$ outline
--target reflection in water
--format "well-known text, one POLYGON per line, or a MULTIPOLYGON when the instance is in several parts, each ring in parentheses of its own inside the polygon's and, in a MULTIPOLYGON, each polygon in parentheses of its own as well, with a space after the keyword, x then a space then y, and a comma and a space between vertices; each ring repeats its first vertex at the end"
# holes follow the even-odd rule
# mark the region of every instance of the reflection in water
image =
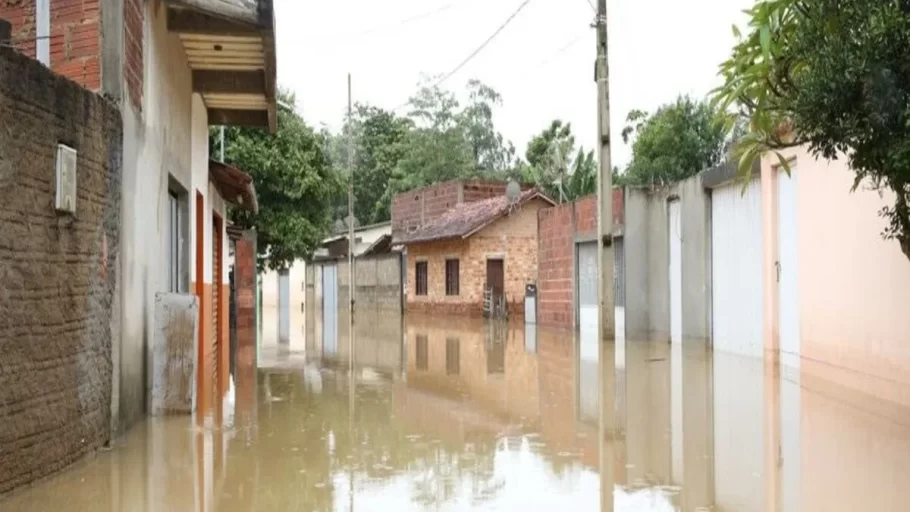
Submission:
POLYGON ((691 511, 904 510, 910 491, 900 483, 910 470, 910 428, 794 384, 759 361, 643 343, 628 343, 619 369, 602 363, 617 358, 613 345, 599 343, 596 337, 539 330, 530 337, 524 326, 462 319, 447 320, 359 312, 352 338, 350 325, 342 318, 327 334, 317 322, 290 327, 306 334, 286 347, 264 345, 257 370, 252 360, 239 358, 230 398, 196 419, 179 417, 150 419, 133 429, 113 450, 81 463, 57 477, 0 501, 0 510, 160 511, 383 510, 544 510, 691 511))

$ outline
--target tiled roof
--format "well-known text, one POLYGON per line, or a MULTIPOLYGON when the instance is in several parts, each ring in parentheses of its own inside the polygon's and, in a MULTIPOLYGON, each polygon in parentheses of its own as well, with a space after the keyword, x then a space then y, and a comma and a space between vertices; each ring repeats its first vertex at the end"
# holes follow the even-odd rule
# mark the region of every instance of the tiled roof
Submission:
MULTIPOLYGON (((501 196, 476 202, 459 204, 455 207, 412 232, 402 235, 398 243, 409 244, 455 238, 466 238, 501 217, 507 214, 509 210, 509 202, 506 196, 501 196)), ((517 203, 520 205, 538 197, 549 203, 554 204, 552 200, 543 195, 536 189, 523 191, 517 203)))

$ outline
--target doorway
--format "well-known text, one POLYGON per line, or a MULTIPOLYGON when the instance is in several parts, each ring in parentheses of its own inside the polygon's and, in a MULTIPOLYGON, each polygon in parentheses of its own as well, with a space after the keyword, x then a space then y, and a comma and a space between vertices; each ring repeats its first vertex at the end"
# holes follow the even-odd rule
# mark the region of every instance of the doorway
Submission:
POLYGON ((486 272, 486 288, 490 291, 491 307, 494 316, 503 316, 505 312, 504 281, 504 261, 500 258, 496 259, 487 259, 486 272))
POLYGON ((212 320, 212 347, 214 356, 213 373, 213 381, 218 388, 218 398, 227 390, 227 376, 224 369, 227 354, 225 345, 222 339, 222 320, 225 312, 221 303, 222 297, 223 247, 222 229, 223 223, 221 218, 213 212, 212 219, 212 320))

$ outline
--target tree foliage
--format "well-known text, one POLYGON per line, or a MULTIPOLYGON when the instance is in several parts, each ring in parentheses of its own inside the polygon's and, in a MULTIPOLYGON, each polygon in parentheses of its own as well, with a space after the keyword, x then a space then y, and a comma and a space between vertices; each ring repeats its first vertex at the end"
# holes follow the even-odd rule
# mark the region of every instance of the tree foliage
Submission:
MULTIPOLYGON (((844 156, 856 174, 854 189, 864 182, 895 192, 894 203, 880 211, 887 221, 883 236, 898 240, 905 255, 910 259, 910 60, 910 3, 902 0, 763 0, 747 11, 750 17, 748 32, 744 37, 735 26, 734 34, 740 38, 729 59, 719 69, 725 83, 715 92, 715 99, 724 111, 728 111, 728 128, 736 114, 749 118, 748 133, 736 146, 742 173, 764 153, 805 144, 814 156, 834 159, 844 156)), ((777 152, 781 166, 789 171, 788 162, 777 152)))
POLYGON ((723 159, 726 141, 724 126, 720 123, 716 112, 709 103, 695 100, 687 96, 681 96, 673 103, 662 106, 652 115, 635 109, 627 117, 628 124, 621 134, 625 143, 632 141, 632 158, 619 181, 633 185, 664 185, 685 179, 720 163, 723 159))
POLYGON ((586 195, 593 194, 596 190, 597 163, 592 151, 585 152, 583 148, 576 146, 576 142, 569 123, 564 123, 560 120, 554 120, 548 127, 529 141, 525 156, 528 164, 522 166, 517 174, 519 180, 535 185, 551 197, 558 201, 572 201, 586 195))
MULTIPOLYGON (((255 228, 258 236, 259 268, 283 269, 296 259, 309 257, 330 229, 332 203, 343 190, 339 175, 331 168, 325 149, 326 141, 293 112, 278 108, 278 132, 273 135, 256 128, 231 127, 225 128, 225 161, 253 176, 259 204, 258 214, 235 208, 230 210, 230 220, 243 229, 255 228)), ((213 127, 210 136, 210 146, 214 156, 219 148, 218 129, 213 127)), ((279 95, 282 102, 294 106, 294 96, 282 91, 279 95)))

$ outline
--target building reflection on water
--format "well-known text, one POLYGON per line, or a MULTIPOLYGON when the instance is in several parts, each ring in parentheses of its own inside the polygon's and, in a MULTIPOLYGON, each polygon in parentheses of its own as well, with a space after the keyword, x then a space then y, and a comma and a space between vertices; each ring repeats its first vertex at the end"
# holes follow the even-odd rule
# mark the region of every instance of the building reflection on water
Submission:
POLYGON ((900 483, 910 471, 910 428, 898 421, 795 386, 759 361, 655 344, 628 342, 618 357, 613 346, 588 335, 526 329, 523 325, 416 316, 403 319, 394 314, 360 311, 353 331, 341 320, 335 330, 321 330, 319 322, 295 321, 300 333, 283 344, 266 338, 257 364, 255 354, 239 354, 231 389, 224 400, 195 417, 152 418, 134 428, 117 446, 45 482, 0 501, 0 510, 206 511, 313 510, 656 510, 796 511, 801 510, 904 510, 910 491, 900 483))

